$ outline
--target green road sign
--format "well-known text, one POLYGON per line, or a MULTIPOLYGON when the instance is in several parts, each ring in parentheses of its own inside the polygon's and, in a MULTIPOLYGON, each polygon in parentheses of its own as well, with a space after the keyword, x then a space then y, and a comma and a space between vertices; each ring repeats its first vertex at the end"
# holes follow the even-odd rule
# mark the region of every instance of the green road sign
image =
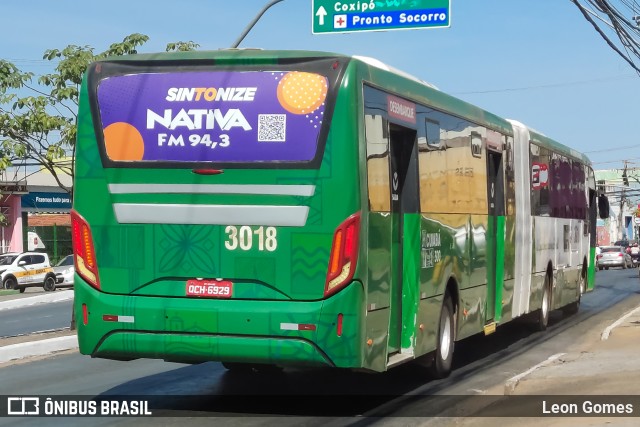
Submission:
POLYGON ((375 31, 430 28, 441 28, 450 26, 450 0, 341 0, 312 0, 312 34, 338 33, 364 31, 375 31))

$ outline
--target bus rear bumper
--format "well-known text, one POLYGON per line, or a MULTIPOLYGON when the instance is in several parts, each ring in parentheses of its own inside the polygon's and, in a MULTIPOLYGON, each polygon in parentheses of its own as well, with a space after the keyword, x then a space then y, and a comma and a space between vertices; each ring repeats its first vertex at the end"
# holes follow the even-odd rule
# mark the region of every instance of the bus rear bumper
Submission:
POLYGON ((208 361, 262 363, 286 366, 322 366, 361 367, 361 323, 362 285, 355 283, 328 299, 316 301, 279 301, 203 299, 105 294, 83 283, 75 283, 75 305, 80 353, 95 357, 122 360, 147 358, 186 363, 198 363, 208 361), (339 336, 337 325, 339 314, 342 325, 339 336))
POLYGON ((114 331, 104 338, 90 355, 94 357, 121 360, 136 358, 162 359, 169 362, 190 363, 199 363, 205 361, 224 361, 272 364, 287 366, 335 366, 330 359, 313 343, 302 339, 212 335, 153 333, 134 331, 114 331), (135 351, 130 350, 133 344, 135 351))

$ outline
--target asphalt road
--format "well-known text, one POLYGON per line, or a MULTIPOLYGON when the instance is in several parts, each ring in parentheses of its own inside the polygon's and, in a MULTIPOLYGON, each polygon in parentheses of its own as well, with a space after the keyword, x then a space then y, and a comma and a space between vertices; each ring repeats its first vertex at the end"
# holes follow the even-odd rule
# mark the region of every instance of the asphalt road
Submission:
MULTIPOLYGON (((96 396, 103 399, 121 395, 140 396, 147 400, 153 413, 172 418, 97 418, 47 418, 47 425, 122 425, 151 426, 180 424, 189 425, 211 425, 211 417, 227 417, 218 421, 224 425, 237 426, 349 425, 374 424, 405 425, 411 417, 422 417, 433 414, 434 409, 461 395, 479 394, 557 353, 565 351, 589 334, 598 333, 607 325, 640 303, 640 283, 636 269, 597 272, 597 291, 584 295, 580 313, 565 319, 559 311, 553 313, 547 332, 533 332, 525 322, 513 322, 498 328, 498 332, 488 337, 476 336, 457 344, 452 375, 444 380, 430 381, 421 367, 406 364, 382 375, 325 369, 305 370, 286 370, 281 374, 234 375, 226 371, 220 364, 212 362, 193 366, 150 360, 123 362, 94 359, 74 353, 59 355, 36 361, 11 365, 0 369, 0 381, 6 393, 21 395, 63 395, 96 396)), ((0 425, 40 425, 43 419, 0 419, 0 425)))
POLYGON ((71 319, 71 308, 74 300, 63 301, 20 308, 0 311, 0 338, 8 337, 55 329, 69 328, 71 319))

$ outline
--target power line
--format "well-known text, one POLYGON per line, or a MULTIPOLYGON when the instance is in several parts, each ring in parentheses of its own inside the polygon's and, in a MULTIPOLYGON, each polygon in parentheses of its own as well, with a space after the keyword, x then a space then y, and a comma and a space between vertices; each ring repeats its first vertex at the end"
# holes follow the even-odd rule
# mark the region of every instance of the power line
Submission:
POLYGON ((640 144, 635 144, 627 146, 615 148, 609 148, 600 150, 584 151, 583 153, 585 154, 603 152, 615 151, 620 150, 632 148, 640 147, 640 144))
MULTIPOLYGON (((585 18, 594 28, 610 47, 621 57, 640 75, 640 65, 638 65, 640 58, 640 39, 636 38, 640 35, 640 27, 637 22, 634 23, 608 0, 569 0, 578 8, 585 18), (599 20, 603 22, 609 27, 606 31, 615 33, 618 39, 617 43, 607 36, 604 29, 595 21, 591 15, 595 16, 599 20), (585 4, 590 4, 596 11, 587 8, 585 4)), ((634 1, 631 3, 627 0, 619 0, 630 12, 629 16, 635 20, 639 10, 638 3, 634 1)))
POLYGON ((452 92, 452 95, 463 95, 476 94, 497 93, 504 92, 521 91, 535 89, 554 88, 558 87, 571 86, 604 82, 630 79, 634 79, 637 77, 633 75, 621 75, 621 76, 598 78, 598 79, 558 83, 554 83, 539 85, 519 87, 498 89, 481 90, 477 91, 456 92, 452 92))
POLYGON ((640 160, 640 157, 635 157, 633 158, 623 159, 608 161, 596 162, 592 162, 593 165, 599 164, 603 164, 618 163, 631 160, 640 160))

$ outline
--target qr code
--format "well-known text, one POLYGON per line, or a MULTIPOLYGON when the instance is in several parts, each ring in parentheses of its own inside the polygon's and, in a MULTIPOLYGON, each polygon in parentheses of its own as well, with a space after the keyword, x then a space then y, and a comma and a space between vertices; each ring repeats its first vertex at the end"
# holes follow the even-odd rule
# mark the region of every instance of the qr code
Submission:
POLYGON ((258 114, 258 142, 286 142, 286 114, 258 114))

